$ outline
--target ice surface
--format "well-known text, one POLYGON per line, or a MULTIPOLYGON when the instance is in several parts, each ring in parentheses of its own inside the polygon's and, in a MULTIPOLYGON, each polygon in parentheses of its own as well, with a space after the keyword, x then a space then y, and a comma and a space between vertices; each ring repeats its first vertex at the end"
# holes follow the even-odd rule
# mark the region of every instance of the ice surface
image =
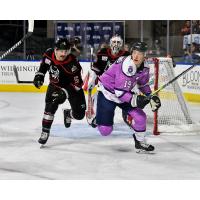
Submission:
MULTIPOLYGON (((96 129, 88 126, 86 120, 78 121, 73 121, 69 129, 64 128, 62 109, 64 107, 70 107, 67 103, 61 106, 57 112, 55 118, 52 128, 51 135, 45 148, 41 149, 37 141, 40 135, 41 129, 41 123, 44 107, 44 101, 45 95, 40 93, 5 93, 1 92, 0 98, 0 179, 43 179, 47 180, 64 179, 129 179, 146 179, 200 179, 200 133, 185 136, 175 135, 164 135, 156 136, 148 135, 148 141, 157 147, 155 153, 150 155, 144 154, 136 154, 134 150, 134 143, 131 135, 132 131, 123 123, 119 123, 118 119, 111 136, 105 137, 100 136, 96 129)), ((192 105, 193 114, 198 120, 199 116, 199 105, 192 105)), ((118 114, 118 118, 121 118, 121 111, 116 111, 118 114)))

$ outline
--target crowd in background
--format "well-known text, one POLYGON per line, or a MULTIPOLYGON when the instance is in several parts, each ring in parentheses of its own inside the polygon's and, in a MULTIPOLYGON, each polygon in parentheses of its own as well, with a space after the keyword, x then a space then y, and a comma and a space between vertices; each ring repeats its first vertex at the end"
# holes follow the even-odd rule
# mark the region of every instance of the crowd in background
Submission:
POLYGON ((182 35, 188 35, 192 33, 193 34, 200 34, 200 20, 186 20, 184 25, 181 30, 182 35), (192 22, 192 26, 191 25, 192 22), (192 28, 192 31, 191 29, 192 28))
MULTIPOLYGON (((198 60, 198 56, 200 55, 200 45, 195 42, 191 42, 193 43, 186 45, 186 48, 184 50, 184 57, 183 55, 184 62, 194 62, 198 60)), ((184 37, 184 35, 195 34, 200 34, 200 20, 186 20, 184 25, 182 29, 181 28, 181 33, 184 37)))

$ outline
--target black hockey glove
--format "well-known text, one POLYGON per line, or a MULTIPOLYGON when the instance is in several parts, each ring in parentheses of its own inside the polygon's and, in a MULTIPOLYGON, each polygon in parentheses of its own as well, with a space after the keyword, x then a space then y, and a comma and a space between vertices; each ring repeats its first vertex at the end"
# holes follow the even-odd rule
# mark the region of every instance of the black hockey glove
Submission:
POLYGON ((39 88, 43 85, 44 81, 44 74, 43 74, 39 72, 37 72, 34 78, 33 83, 34 84, 36 88, 41 89, 39 88))
POLYGON ((157 111, 161 106, 161 102, 159 97, 155 95, 153 95, 150 100, 150 102, 151 108, 153 112, 157 111))
POLYGON ((52 93, 52 102, 56 104, 60 104, 64 103, 67 98, 69 97, 68 93, 65 89, 61 88, 61 89, 56 91, 52 93))
POLYGON ((134 94, 132 98, 131 103, 132 107, 137 107, 143 109, 150 101, 151 100, 147 97, 143 95, 140 95, 134 94))

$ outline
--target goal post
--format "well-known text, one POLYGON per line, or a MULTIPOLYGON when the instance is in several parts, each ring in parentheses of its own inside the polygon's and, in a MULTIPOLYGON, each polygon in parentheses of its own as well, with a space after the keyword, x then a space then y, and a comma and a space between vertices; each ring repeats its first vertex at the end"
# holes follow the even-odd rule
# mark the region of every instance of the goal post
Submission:
MULTIPOLYGON (((152 91, 156 91, 156 90, 169 82, 174 79, 177 80, 174 81, 166 87, 159 91, 158 95, 161 100, 161 106, 159 110, 152 114, 149 107, 145 108, 147 113, 148 117, 153 125, 153 133, 156 135, 160 134, 160 132, 177 132, 194 131, 198 128, 200 131, 200 127, 196 126, 192 118, 189 106, 187 102, 184 97, 183 92, 182 92, 177 79, 176 78, 173 65, 171 58, 159 58, 151 58, 146 61, 150 67, 150 82, 154 82, 151 86, 152 91)), ((194 66, 189 67, 193 68, 194 66)))

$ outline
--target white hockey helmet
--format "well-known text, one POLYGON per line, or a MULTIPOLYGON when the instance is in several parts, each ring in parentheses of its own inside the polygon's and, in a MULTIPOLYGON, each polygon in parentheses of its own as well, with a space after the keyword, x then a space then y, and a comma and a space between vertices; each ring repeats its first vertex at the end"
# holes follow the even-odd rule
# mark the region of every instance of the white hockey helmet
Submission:
POLYGON ((122 36, 114 35, 110 40, 110 47, 113 54, 117 54, 119 52, 123 45, 123 41, 121 37, 122 36))

